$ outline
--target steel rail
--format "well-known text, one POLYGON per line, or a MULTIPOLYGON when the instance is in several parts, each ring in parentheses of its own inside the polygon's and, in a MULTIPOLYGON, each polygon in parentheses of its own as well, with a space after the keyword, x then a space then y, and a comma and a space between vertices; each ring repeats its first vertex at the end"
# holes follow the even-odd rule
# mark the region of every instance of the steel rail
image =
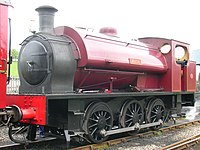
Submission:
POLYGON ((190 147, 195 145, 200 142, 200 134, 193 136, 177 142, 162 148, 162 149, 159 150, 177 150, 177 149, 179 150, 186 149, 190 147))
POLYGON ((92 144, 84 146, 76 147, 70 149, 73 150, 89 150, 104 149, 109 148, 111 146, 115 146, 113 145, 124 143, 134 139, 135 138, 141 138, 150 136, 157 135, 157 132, 159 131, 163 133, 165 133, 171 130, 181 129, 182 128, 193 125, 198 124, 200 124, 200 120, 193 120, 195 121, 187 122, 183 123, 174 125, 168 127, 164 127, 160 129, 156 131, 150 131, 142 133, 141 133, 131 136, 124 137, 111 140, 106 141, 102 143, 96 144, 92 144))
POLYGON ((33 141, 27 141, 27 143, 23 144, 17 143, 13 143, 2 145, 0 147, 1 150, 15 149, 16 150, 27 149, 27 147, 31 147, 37 144, 37 145, 48 144, 49 142, 53 142, 57 140, 57 138, 53 137, 48 137, 46 138, 41 138, 37 140, 33 141))
MULTIPOLYGON (((92 144, 84 146, 76 147, 73 145, 74 147, 70 147, 71 150, 89 150, 104 149, 108 148, 117 144, 124 143, 132 140, 135 138, 142 138, 151 136, 155 135, 159 132, 165 133, 171 130, 181 129, 182 128, 193 125, 198 124, 200 124, 200 120, 194 120, 194 121, 182 123, 181 124, 171 125, 167 127, 164 127, 156 131, 150 131, 142 133, 135 134, 137 135, 123 137, 106 141, 102 143, 96 144, 92 144)), ((34 144, 43 143, 41 142, 46 142, 57 139, 52 137, 45 139, 37 140, 27 144, 29 145, 22 144, 12 143, 14 144, 0 146, 0 149, 13 149, 11 148, 18 149, 23 149, 27 147, 25 146, 34 146, 34 144)), ((194 145, 195 141, 199 141, 200 140, 200 136, 199 139, 193 141, 192 145, 194 145)), ((165 147, 161 150, 170 149, 166 147, 165 147)), ((192 144, 188 143, 189 144, 185 146, 191 145, 192 144)))

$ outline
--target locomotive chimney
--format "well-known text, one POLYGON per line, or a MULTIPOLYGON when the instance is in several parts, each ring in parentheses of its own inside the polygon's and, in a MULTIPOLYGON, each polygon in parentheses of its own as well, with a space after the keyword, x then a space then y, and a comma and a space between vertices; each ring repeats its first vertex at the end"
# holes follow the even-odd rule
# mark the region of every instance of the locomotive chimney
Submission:
POLYGON ((35 9, 39 14, 39 30, 40 32, 44 32, 53 34, 54 32, 54 15, 56 11, 57 13, 57 9, 51 6, 45 5, 46 6, 41 6, 35 9))

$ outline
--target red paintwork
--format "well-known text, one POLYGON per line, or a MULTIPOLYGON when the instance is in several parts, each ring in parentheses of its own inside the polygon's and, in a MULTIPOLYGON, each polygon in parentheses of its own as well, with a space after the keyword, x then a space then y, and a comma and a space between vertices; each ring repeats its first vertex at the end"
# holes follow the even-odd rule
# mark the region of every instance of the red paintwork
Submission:
MULTIPOLYGON (((69 27, 62 26, 55 28, 56 34, 60 35, 64 35, 69 37, 75 42, 78 49, 79 55, 78 67, 75 78, 75 88, 85 88, 92 85, 96 88, 102 87, 103 88, 108 88, 111 78, 114 78, 113 83, 114 88, 123 88, 129 86, 129 85, 136 86, 137 82, 137 78, 138 74, 144 73, 156 73, 156 75, 164 73, 167 71, 168 67, 165 57, 163 56, 157 48, 140 42, 132 41, 130 42, 124 41, 119 38, 102 34, 97 34, 95 35, 83 33, 82 34, 83 30, 76 30, 69 27), (98 70, 88 71, 83 70, 83 68, 88 68, 108 70, 104 72, 99 73, 98 70), (120 74, 113 73, 112 70, 119 70, 120 74), (133 76, 133 74, 122 73, 125 72, 136 72, 133 76)), ((155 85, 150 85, 151 89, 155 87, 155 85)))
POLYGON ((76 74, 74 82, 76 88, 79 87, 79 88, 88 89, 94 89, 94 86, 90 86, 94 84, 96 89, 109 89, 110 85, 110 84, 113 80, 113 87, 124 88, 128 88, 124 86, 127 85, 129 85, 131 83, 136 83, 137 77, 137 73, 132 73, 132 74, 128 72, 121 73, 119 72, 113 73, 106 70, 101 71, 85 70, 78 69, 76 73, 76 74))
POLYGON ((8 106, 17 105, 21 110, 23 115, 22 118, 22 122, 25 122, 35 124, 45 125, 46 123, 46 98, 45 96, 27 95, 29 96, 23 95, 7 95, 6 98, 6 105, 8 106))
POLYGON ((6 102, 5 104, 6 94, 6 83, 7 77, 6 73, 7 67, 6 69, 7 63, 7 56, 8 34, 8 6, 1 4, 0 5, 0 109, 3 108, 5 108, 6 102))
POLYGON ((164 89, 165 91, 176 92, 186 91, 195 92, 196 90, 196 75, 195 62, 190 62, 189 60, 186 67, 185 65, 182 69, 181 66, 182 65, 177 64, 176 61, 175 56, 175 52, 174 50, 177 45, 180 45, 184 47, 188 50, 189 50, 189 44, 181 42, 174 40, 165 39, 159 38, 142 38, 139 40, 147 43, 151 43, 156 46, 160 48, 163 44, 167 43, 171 45, 171 51, 167 54, 165 54, 165 57, 167 61, 168 67, 168 68, 167 72, 160 77, 160 87, 164 89))
POLYGON ((65 35, 71 37, 76 43, 79 50, 81 59, 78 63, 78 67, 90 67, 94 68, 115 69, 127 71, 141 71, 160 72, 164 72, 167 70, 167 66, 166 61, 163 55, 154 47, 150 47, 143 43, 139 42, 134 42, 130 43, 126 41, 122 41, 121 39, 114 37, 106 36, 102 34, 92 35, 86 34, 72 28, 68 27, 57 27, 54 31, 58 34, 65 35), (130 59, 141 60, 131 64, 130 59))
POLYGON ((181 82, 182 84, 182 91, 192 91, 190 92, 196 91, 196 63, 194 62, 189 62, 191 63, 187 66, 183 68, 183 73, 181 81, 183 82, 181 82))
POLYGON ((190 91, 195 91, 195 78, 190 78, 188 75, 189 72, 190 76, 195 76, 195 71, 193 62, 188 61, 187 65, 182 68, 180 64, 177 64, 175 57, 175 47, 180 45, 189 50, 188 44, 178 41, 159 38, 143 38, 139 39, 140 42, 136 41, 126 42, 128 41, 123 41, 119 38, 102 34, 98 34, 83 32, 83 30, 74 29, 65 26, 54 28, 57 35, 64 35, 71 38, 76 44, 78 50, 74 53, 77 59, 79 59, 78 63, 78 67, 76 73, 74 83, 75 88, 91 89, 95 88, 97 89, 101 88, 105 89, 111 87, 121 89, 131 86, 141 90, 146 89, 151 89, 169 91, 173 92, 190 91), (166 43, 171 44, 171 51, 167 54, 162 54, 159 49, 166 43), (127 74, 127 72, 134 72, 134 74, 127 74), (93 68, 88 70, 83 68, 93 68), (98 69, 102 69, 104 71, 99 71, 98 69), (117 71, 118 69, 118 73, 114 72, 112 71, 117 71), (182 76, 182 71, 183 72, 183 79, 182 76))
POLYGON ((36 118, 36 113, 35 108, 31 107, 26 109, 21 109, 23 116, 22 115, 22 120, 31 120, 36 118))
POLYGON ((149 89, 158 89, 162 90, 162 89, 159 84, 160 84, 160 77, 155 75, 155 74, 145 74, 143 75, 139 75, 137 79, 137 86, 135 86, 142 90, 149 89))

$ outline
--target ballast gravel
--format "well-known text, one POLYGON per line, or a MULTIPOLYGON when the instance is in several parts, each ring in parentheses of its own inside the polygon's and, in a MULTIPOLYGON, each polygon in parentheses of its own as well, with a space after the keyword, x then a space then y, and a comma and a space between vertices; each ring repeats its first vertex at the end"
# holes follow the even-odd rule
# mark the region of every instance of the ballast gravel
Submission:
MULTIPOLYGON (((156 131, 154 135, 153 136, 141 137, 132 139, 124 143, 115 145, 105 149, 108 150, 158 150, 166 146, 171 144, 185 139, 192 136, 196 135, 200 133, 200 124, 196 124, 178 129, 176 129, 171 131, 165 132, 156 131)), ((7 128, 3 127, 1 127, 0 134, 0 146, 5 145, 12 143, 9 139, 8 136, 7 128)))
POLYGON ((9 139, 8 134, 8 127, 3 126, 5 127, 0 127, 0 146, 11 144, 14 143, 9 139))
POLYGON ((168 133, 163 133, 158 131, 157 134, 152 136, 140 138, 136 138, 129 141, 128 142, 116 145, 106 149, 109 150, 158 150, 166 146, 174 143, 185 139, 189 137, 191 137, 200 133, 200 124, 196 125, 194 125, 186 127, 183 127, 183 128, 170 131, 166 132, 168 133))

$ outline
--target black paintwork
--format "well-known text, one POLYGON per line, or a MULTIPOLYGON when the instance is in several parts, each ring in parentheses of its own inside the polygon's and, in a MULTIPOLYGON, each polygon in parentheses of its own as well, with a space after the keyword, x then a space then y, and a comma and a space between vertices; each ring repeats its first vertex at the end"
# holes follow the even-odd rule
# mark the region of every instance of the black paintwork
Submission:
POLYGON ((71 41, 68 38, 44 33, 39 33, 29 37, 22 43, 22 47, 19 56, 19 61, 18 59, 19 67, 20 87, 19 92, 22 94, 30 93, 39 94, 53 94, 73 92, 73 87, 74 77, 77 65, 77 63, 74 57, 73 52, 71 45, 71 41))

